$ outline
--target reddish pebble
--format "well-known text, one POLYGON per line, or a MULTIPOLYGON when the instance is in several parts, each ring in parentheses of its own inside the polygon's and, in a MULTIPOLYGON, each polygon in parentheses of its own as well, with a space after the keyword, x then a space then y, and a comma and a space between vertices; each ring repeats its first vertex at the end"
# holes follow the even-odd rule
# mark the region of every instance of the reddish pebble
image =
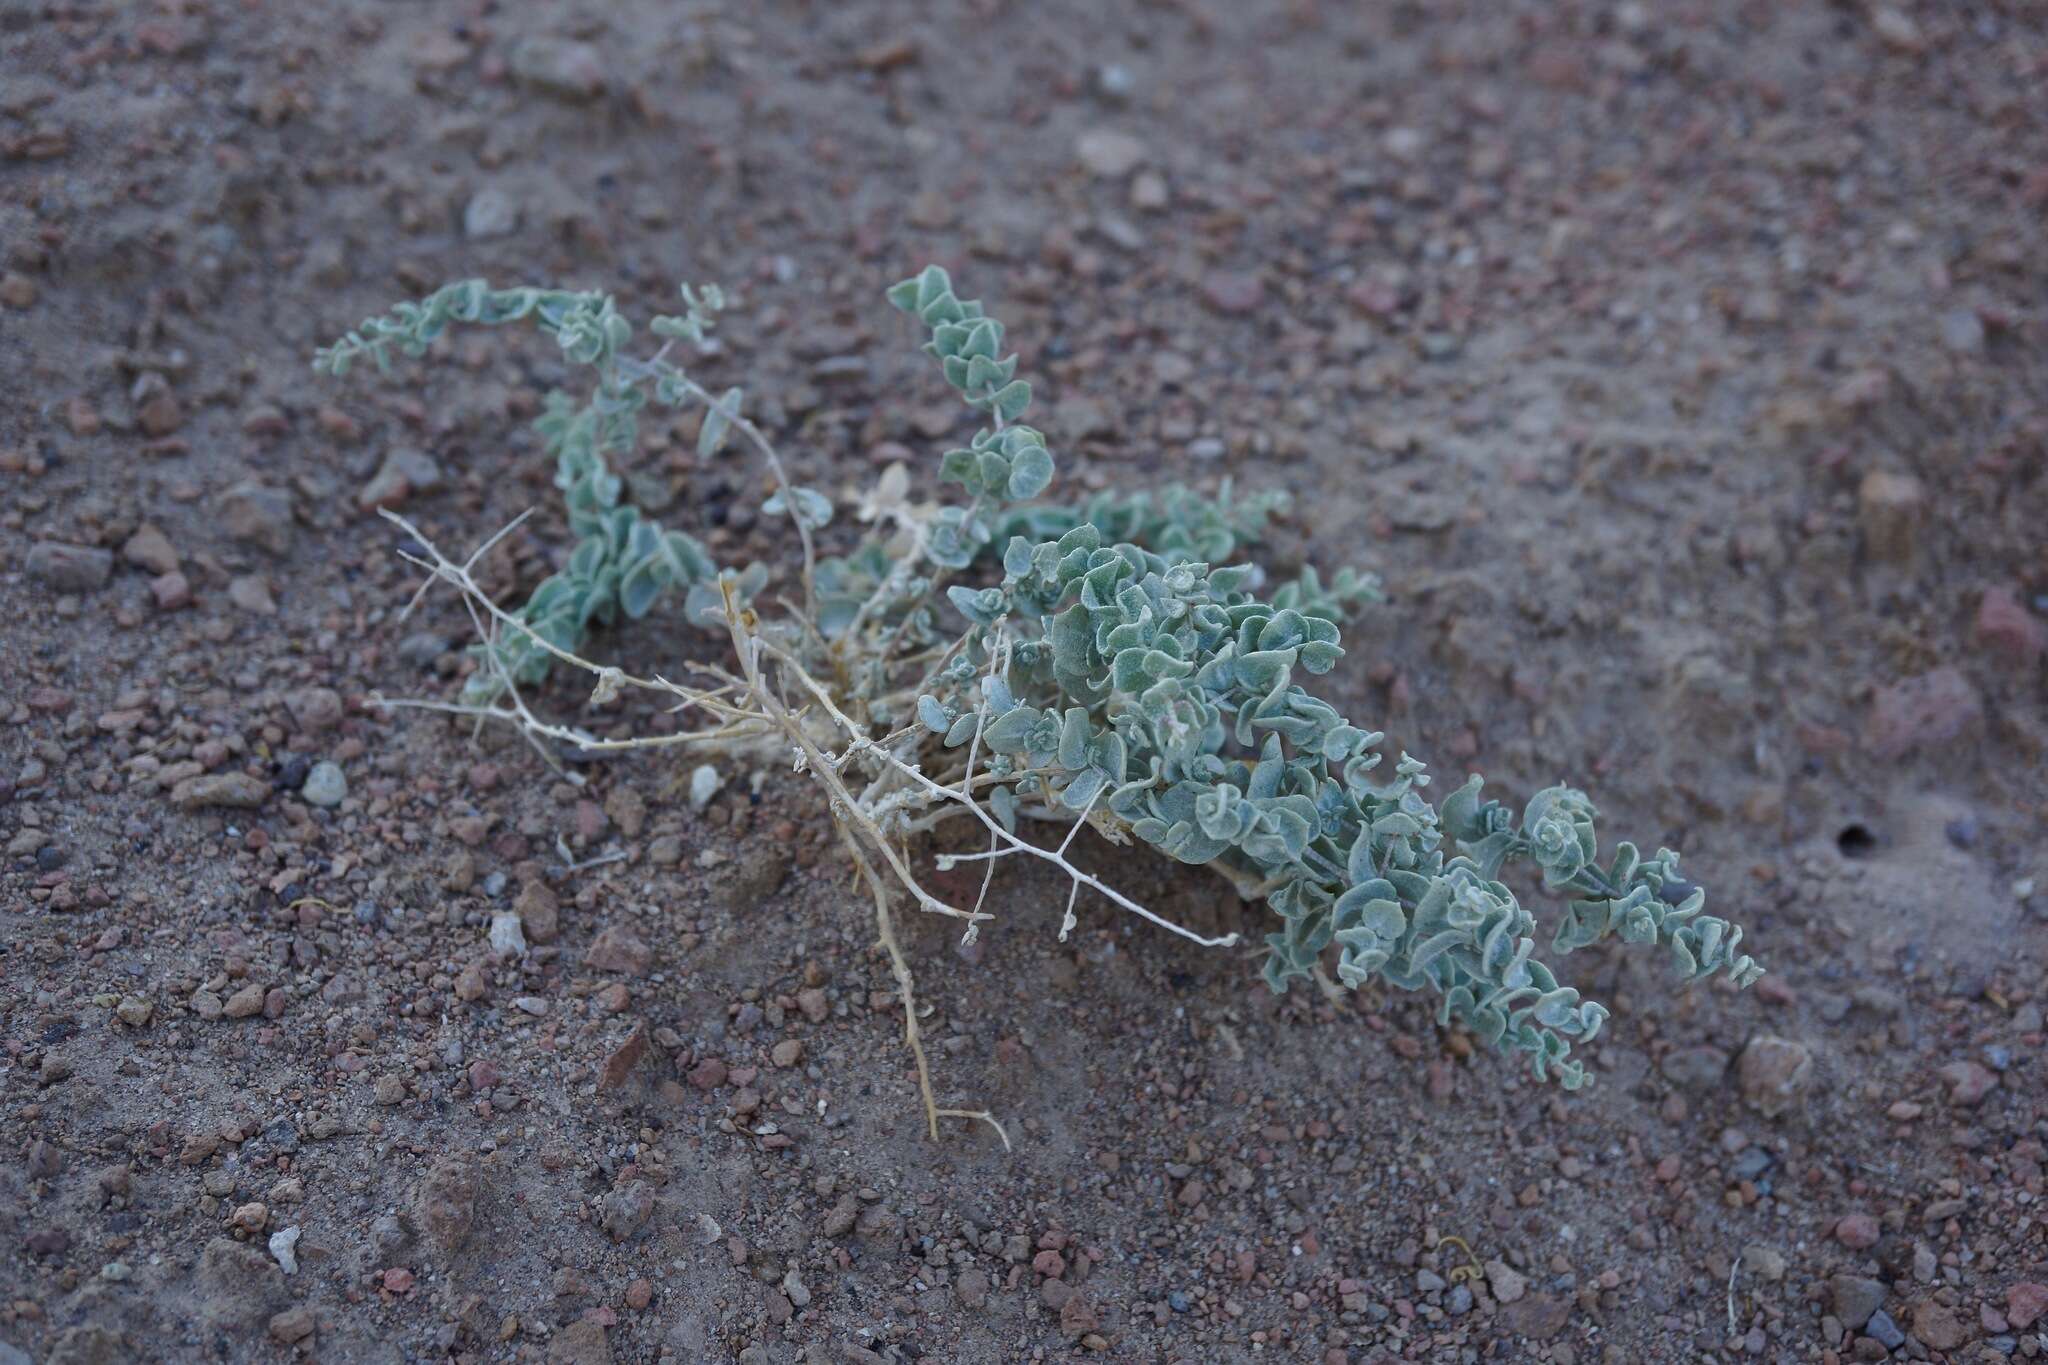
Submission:
POLYGON ((382 1277, 382 1286, 388 1293, 403 1294, 409 1292, 415 1285, 415 1275, 407 1268, 392 1268, 384 1271, 382 1277))
POLYGON ((685 1075, 691 1085, 700 1090, 707 1091, 714 1090, 725 1084, 728 1077, 728 1069, 725 1063, 715 1058, 702 1061, 685 1075))
POLYGON ((1056 1279, 1063 1275, 1066 1267, 1064 1259, 1058 1251, 1046 1250, 1038 1253, 1034 1258, 1032 1264, 1034 1271, 1046 1277, 1056 1279))
POLYGON ((637 1278, 628 1285, 625 1294, 625 1302, 628 1308, 636 1311, 643 1310, 651 1303, 653 1295, 653 1287, 650 1281, 644 1278, 637 1278))
POLYGON ((172 571, 150 579, 150 590, 159 610, 167 611, 180 609, 192 604, 193 596, 189 580, 182 572, 172 571))
POLYGON ((1866 1214, 1850 1214, 1840 1219, 1835 1226, 1834 1235, 1841 1244, 1853 1250, 1863 1250, 1874 1246, 1880 1238, 1880 1230, 1876 1219, 1866 1214))
POLYGON ((2048 1285, 2025 1281, 2014 1284, 2006 1292, 2006 1316, 2011 1327, 2024 1331, 2048 1313, 2048 1285))
POLYGON ((1986 589, 1980 599, 1974 625, 1974 634, 1978 644, 2022 666, 2032 665, 2048 653, 2048 629, 2021 604, 2013 592, 2003 586, 1986 589))

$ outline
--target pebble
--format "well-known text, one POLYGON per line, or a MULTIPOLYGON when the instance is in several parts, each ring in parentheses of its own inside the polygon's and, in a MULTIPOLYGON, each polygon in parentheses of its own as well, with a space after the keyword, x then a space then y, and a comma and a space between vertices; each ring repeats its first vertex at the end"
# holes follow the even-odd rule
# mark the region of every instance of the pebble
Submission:
POLYGON ((1701 1091, 1718 1087, 1725 1076, 1730 1060, 1728 1053, 1706 1044, 1674 1050, 1663 1058, 1659 1069, 1665 1078, 1684 1090, 1701 1091))
POLYGON ((450 1156, 437 1162, 423 1178, 414 1195, 413 1206, 414 1222, 443 1253, 452 1253, 461 1247, 469 1237, 475 1221, 480 1190, 477 1174, 469 1162, 450 1156))
POLYGON ((1976 727, 1983 718, 1983 707, 1975 687, 1958 668, 1947 665, 1884 687, 1875 694, 1865 728, 1864 745, 1873 756, 1892 760, 1918 748, 1950 743, 1976 727))
POLYGON ((826 1214, 821 1225, 821 1232, 828 1238, 837 1238, 845 1236, 853 1230, 860 1212, 859 1200, 852 1194, 845 1194, 826 1214))
POLYGON ((474 240, 486 240, 511 234, 518 228, 521 214, 517 203, 503 190, 493 187, 477 191, 469 200, 463 212, 463 227, 465 235, 474 240))
POLYGON ((1128 101, 1136 87, 1136 78, 1129 68, 1120 63, 1111 62, 1098 65, 1093 71, 1093 84, 1097 95, 1107 103, 1120 106, 1128 101))
POLYGON ((1873 1313, 1865 1325, 1864 1332, 1889 1350, 1896 1350, 1905 1343, 1905 1335, 1886 1312, 1880 1310, 1873 1313))
POLYGON ((1742 1264, 1762 1280, 1775 1283, 1783 1279, 1787 1269, 1786 1258, 1774 1248, 1756 1244, 1745 1247, 1742 1257, 1742 1264))
POLYGON ((616 972, 635 977, 645 974, 651 964, 652 950, 643 940, 624 928, 612 925, 600 932, 584 955, 584 965, 594 970, 616 972))
POLYGON ((1390 156, 1401 162, 1410 163, 1416 160, 1427 146, 1427 136, 1420 130, 1412 127, 1400 126, 1388 130, 1382 137, 1381 144, 1390 156))
POLYGON ((1205 276, 1201 288, 1203 298, 1210 308, 1225 315, 1240 315, 1255 311, 1264 300, 1264 285, 1259 276, 1251 273, 1224 271, 1214 271, 1205 276))
POLYGON ((291 1225, 272 1234, 268 1240, 268 1249, 285 1275, 297 1274, 298 1266, 295 1250, 303 1231, 298 1225, 291 1225))
POLYGON ((1980 598, 1973 626, 1973 636, 1978 645, 2022 668, 2031 667, 2048 655, 2048 627, 2022 605, 2013 591, 2003 586, 1986 588, 1980 598))
POLYGON ((260 983, 250 982, 233 993, 224 1003, 223 1014, 230 1019, 250 1018, 262 1012, 265 998, 265 987, 260 983))
POLYGON ((489 940, 492 950, 501 957, 511 957, 524 956, 528 949, 521 918, 517 913, 510 911, 499 911, 492 915, 489 932, 489 940))
POLYGON ((61 592, 72 593, 90 592, 105 586, 112 573, 112 555, 110 551, 52 541, 40 541, 31 547, 24 565, 29 576, 61 592))
POLYGON ((268 783, 250 774, 239 772, 229 772, 204 775, 184 780, 174 786, 169 796, 170 803, 178 809, 188 811, 211 807, 235 809, 257 809, 268 799, 271 789, 268 783))
POLYGON ((152 578, 149 583, 149 590, 158 609, 164 611, 175 611, 191 605, 194 600, 190 581, 183 573, 175 572, 152 578))
POLYGON ((1106 128, 1094 128, 1081 133, 1075 144, 1076 158, 1092 176, 1108 179, 1122 179, 1148 158, 1145 144, 1135 136, 1106 128))
POLYGON ((1876 470, 1865 475, 1859 487, 1858 498, 1859 516, 1865 548, 1874 558, 1902 564, 1911 559, 1916 548, 1918 526, 1925 516, 1926 489, 1916 477, 1876 470))
POLYGON ((426 496, 439 491, 445 485, 445 477, 438 463, 428 454, 415 448, 402 446, 394 448, 387 453, 377 472, 358 493, 357 502, 360 509, 367 512, 380 508, 401 506, 417 496, 426 496))
POLYGON ((419 670, 434 667, 441 655, 449 651, 450 643, 447 638, 433 631, 422 630, 409 633, 400 639, 397 649, 398 657, 407 664, 419 670))
POLYGON ((1925 40, 1919 25, 1907 12, 1893 5, 1878 5, 1871 11, 1870 20, 1873 30, 1884 44, 1896 52, 1908 55, 1918 54, 1924 50, 1925 40))
POLYGON ((1954 354, 1966 356, 1976 355, 1984 349, 1986 337, 1984 325, 1977 312, 1968 308, 1948 311, 1939 320, 1943 345, 1954 354))
POLYGON ((639 837, 646 824, 646 802, 639 792, 630 787, 617 787, 608 795, 603 807, 605 814, 624 836, 630 839, 639 837))
POLYGON ((528 942, 545 945, 552 942, 559 936, 559 902, 553 891, 541 881, 527 881, 521 887, 514 906, 528 942))
POLYGON ((1881 1308, 1886 1296, 1885 1286, 1875 1279, 1847 1274, 1837 1274, 1830 1277, 1827 1287, 1827 1300, 1830 1314, 1842 1322, 1849 1330, 1861 1330, 1872 1314, 1881 1308))
POLYGON ((291 1345, 303 1341, 314 1334, 316 1327, 316 1320, 312 1309, 301 1305, 277 1312, 268 1319, 268 1329, 271 1336, 282 1344, 291 1345))
POLYGON ((1980 1103, 1998 1082, 1997 1074, 1975 1061, 1965 1060, 1946 1064, 1937 1073, 1949 1088, 1951 1103, 1958 1107, 1973 1107, 1980 1103))
POLYGON ((1836 1240, 1851 1250, 1866 1250, 1876 1245, 1880 1238, 1880 1229, 1877 1220, 1869 1214, 1848 1214, 1838 1220, 1833 1230, 1836 1240))
POLYGON ((542 93, 570 102, 589 102, 602 94, 607 86, 605 58, 590 43, 536 36, 519 43, 512 50, 509 63, 512 73, 524 84, 542 93))
POLYGON ((511 1002, 516 1009, 531 1016, 538 1017, 546 1015, 549 1011, 549 1002, 541 997, 530 995, 521 995, 513 998, 511 1002))
POLYGON ((622 1044, 607 1055, 601 1066, 598 1081, 601 1090, 616 1090, 625 1084, 634 1069, 648 1053, 648 1033, 643 1025, 634 1029, 622 1044))
POLYGON ((1156 213, 1166 210, 1171 201, 1170 187, 1164 176, 1152 169, 1140 172, 1132 181, 1130 196, 1131 207, 1141 212, 1156 213))
POLYGON ((1776 1118, 1796 1105, 1811 1083, 1813 1071, 1812 1053, 1805 1045, 1793 1040, 1759 1034, 1746 1045, 1738 1061, 1738 1078, 1744 1101, 1766 1118, 1776 1118))
POLYGON ((603 1323, 586 1318, 570 1324, 555 1334, 549 1343, 546 1355, 547 1365, 612 1365, 614 1357, 606 1337, 606 1330, 603 1323))
POLYGON ((1919 1337, 1922 1346, 1941 1351, 1953 1351, 1970 1337, 1970 1332, 1948 1304, 1940 1304, 1934 1300, 1921 1300, 1913 1309, 1913 1334, 1919 1337))
POLYGON ((122 556, 125 561, 154 575, 162 576, 176 573, 180 567, 180 558, 166 535, 156 526, 145 523, 134 532, 123 545, 122 556))
POLYGON ((411 1236, 402 1220, 394 1213, 387 1212, 374 1218, 369 1226, 372 1244, 379 1258, 389 1260, 398 1258, 410 1242, 411 1236))
POLYGON ((605 1232, 614 1242, 622 1243, 634 1235, 652 1216, 655 1202, 651 1187, 644 1181, 634 1180, 614 1189, 604 1197, 601 1203, 601 1222, 605 1232))
POLYGON ((328 809, 338 807, 348 795, 348 783, 341 767, 334 762, 322 760, 312 766, 301 789, 301 795, 311 805, 328 809))
MULTIPOLYGON (((294 724, 305 731, 316 732, 331 729, 340 723, 345 713, 344 703, 339 693, 332 688, 315 686, 296 689, 287 696, 286 705, 294 724)), ((302 771, 311 767, 311 760, 299 760, 303 765, 302 771)))
POLYGON ((272 616, 277 614, 278 608, 267 582, 258 575, 241 575, 230 578, 226 592, 230 602, 238 609, 253 615, 272 616))
POLYGON ((2006 1310, 2004 1315, 2012 1328, 2024 1331, 2048 1314, 2048 1285, 2031 1281, 2014 1283, 2006 1292, 2006 1310))
POLYGON ((282 556, 289 550, 293 529, 291 497, 285 491, 254 481, 243 481, 224 490, 215 501, 214 510, 219 523, 235 540, 258 547, 273 555, 282 556))
POLYGON ((158 439, 172 434, 183 425, 184 417, 183 409, 169 383, 162 375, 151 372, 138 377, 131 391, 130 397, 138 424, 147 436, 158 439))
POLYGON ((474 1002, 482 998, 488 992, 488 977, 478 964, 470 963, 459 971, 453 983, 453 991, 457 998, 465 1002, 474 1002))

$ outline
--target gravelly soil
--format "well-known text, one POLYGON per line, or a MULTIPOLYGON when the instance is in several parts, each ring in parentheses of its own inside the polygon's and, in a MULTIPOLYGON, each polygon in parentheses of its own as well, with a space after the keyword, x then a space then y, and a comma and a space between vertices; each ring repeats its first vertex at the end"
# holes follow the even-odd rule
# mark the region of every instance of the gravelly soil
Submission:
MULTIPOLYGON (((2048 29, 2026 4, 661 4, 83 3, 0 11, 0 1038, 0 1364, 194 1360, 1155 1361, 2038 1359, 2047 1346, 2041 919, 2048 438, 2048 29), (530 588, 565 548, 548 470, 524 424, 561 367, 528 339, 469 335, 391 381, 314 377, 311 348, 390 301, 465 275, 611 285, 643 316, 685 279, 726 281, 736 300, 707 379, 742 384, 805 480, 856 494, 893 458, 923 459, 961 425, 879 290, 929 258, 998 307, 1042 392, 1070 487, 1236 483, 1300 494, 1277 558, 1376 568, 1393 596, 1353 626, 1330 696, 1448 775, 1475 768, 1518 795, 1567 775, 1594 792, 1610 836, 1673 844, 1773 970, 1756 990, 1671 992, 1658 964, 1603 950, 1571 960, 1574 981, 1616 1007, 1590 1091, 1566 1098, 1437 1023, 1426 999, 1266 994, 1246 953, 1209 953, 1092 908, 1062 946, 1056 880, 1006 875, 978 954, 931 921, 906 926, 943 1099, 997 1112, 1016 1150, 981 1126, 925 1137, 886 961, 808 791, 778 773, 734 770, 700 813, 673 763, 636 757, 555 779, 518 740, 365 706, 371 694, 445 696, 467 626, 449 600, 399 620, 413 580, 362 496, 394 450, 415 452, 405 510, 452 546, 541 506, 491 568, 495 589, 530 588), (349 795, 331 810, 298 795, 312 762, 339 764, 349 795), (492 952, 492 913, 518 912, 529 952, 492 952)), ((632 487, 731 561, 784 557, 743 460, 694 457, 688 425, 652 434, 632 487)), ((1196 874, 1094 852, 1092 864, 1179 919, 1219 928, 1259 916, 1196 874)), ((669 612, 598 647, 650 669, 713 648, 669 612)))

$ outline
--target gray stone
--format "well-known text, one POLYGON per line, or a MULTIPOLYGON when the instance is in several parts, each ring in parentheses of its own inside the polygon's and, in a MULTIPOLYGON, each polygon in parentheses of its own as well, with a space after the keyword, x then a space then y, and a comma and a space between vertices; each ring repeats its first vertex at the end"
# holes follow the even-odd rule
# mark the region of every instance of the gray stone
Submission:
POLYGON ((1147 157, 1146 145, 1134 136, 1113 130, 1097 128, 1083 133, 1076 141, 1076 154, 1083 167, 1093 175, 1105 178, 1121 178, 1137 168, 1147 157))
POLYGON ((465 235, 472 239, 483 240, 509 235, 518 228, 521 215, 519 207, 509 194, 493 186, 479 191, 470 198, 464 210, 463 225, 465 235))
POLYGON ((285 491, 253 481, 242 481, 223 491, 215 501, 215 511, 223 527, 236 540, 257 546, 275 555, 283 555, 288 550, 293 530, 291 498, 285 491))
POLYGON ((339 806, 348 794, 347 780, 340 766, 333 762, 324 760, 313 765, 301 789, 301 797, 311 805, 329 809, 339 806))
POLYGON ((655 1202, 653 1191, 647 1183, 635 1180, 613 1190, 603 1198, 601 1206, 601 1222, 606 1233, 615 1243, 623 1243, 634 1235, 652 1216, 655 1202))
POLYGON ((557 98, 574 102, 592 101, 605 91, 607 81, 604 61, 597 48, 587 43, 539 36, 522 42, 513 49, 509 63, 514 76, 524 85, 557 98))
POLYGON ((112 573, 112 554, 108 550, 73 545, 51 541, 35 543, 26 557, 26 569, 29 576, 62 592, 88 593, 106 585, 112 573))
POLYGON ((1868 1335, 1890 1350, 1896 1350, 1905 1343, 1906 1337, 1886 1312, 1878 1311, 1873 1313, 1866 1324, 1865 1329, 1868 1335))
POLYGON ((277 605, 268 585, 263 578, 257 575, 242 575, 231 578, 227 590, 227 595, 231 603, 240 610, 254 615, 273 616, 277 613, 277 605))
POLYGON ((1743 1266, 1764 1281, 1775 1283, 1782 1280, 1786 1272, 1787 1264, 1785 1257, 1775 1249, 1757 1243, 1744 1248, 1742 1259, 1743 1266))
POLYGON ((1977 313, 1971 309, 1957 309, 1944 314, 1940 322, 1943 345, 1957 355, 1975 355, 1983 350, 1985 343, 1985 329, 1977 313))
POLYGON ((1723 1050, 1705 1045, 1674 1050, 1661 1061, 1660 1070, 1666 1079, 1683 1089, 1699 1091, 1720 1086, 1729 1065, 1729 1055, 1723 1050))
POLYGON ((1885 1286, 1877 1280, 1845 1274, 1836 1274, 1829 1279, 1827 1289, 1829 1312, 1851 1330, 1861 1330, 1882 1305, 1886 1295, 1885 1286))
POLYGON ((411 447, 396 447, 387 453, 377 472, 358 494, 358 505, 364 511, 401 506, 413 497, 427 495, 438 491, 445 485, 445 477, 438 463, 427 453, 411 447))

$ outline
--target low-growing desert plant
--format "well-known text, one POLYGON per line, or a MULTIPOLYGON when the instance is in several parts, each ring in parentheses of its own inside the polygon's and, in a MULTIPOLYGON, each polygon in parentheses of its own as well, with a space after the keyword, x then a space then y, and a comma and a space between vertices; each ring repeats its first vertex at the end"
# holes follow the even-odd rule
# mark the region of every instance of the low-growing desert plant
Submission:
POLYGON ((734 388, 714 395, 671 358, 678 342, 704 349, 721 299, 716 289, 682 289, 684 312, 651 321, 663 345, 642 358, 611 295, 461 282, 369 322, 318 356, 337 375, 357 358, 422 353, 449 325, 532 321, 595 379, 585 400, 552 394, 536 428, 553 458, 576 543, 563 566, 515 610, 491 601, 472 572, 503 532, 458 562, 409 525, 430 578, 458 588, 478 627, 477 666, 460 701, 416 703, 513 724, 540 748, 776 746, 821 789, 854 868, 867 886, 903 998, 928 1116, 990 1117, 938 1108, 916 1031, 911 974, 892 930, 892 901, 961 920, 969 940, 987 920, 988 879, 1005 857, 1048 859, 1071 883, 1060 935, 1068 934, 1084 890, 1207 947, 1236 944, 1171 924, 1067 858, 1082 828, 1216 870, 1278 917, 1262 948, 1264 979, 1277 991, 1303 976, 1332 992, 1377 982, 1436 994, 1440 1013, 1571 1089, 1587 1080, 1572 1046, 1596 1035, 1607 1015, 1535 956, 1534 918, 1500 878, 1505 865, 1527 860, 1564 905, 1550 946, 1560 955, 1611 936, 1661 948, 1686 982, 1723 972, 1739 986, 1760 976, 1734 925, 1703 913, 1704 893, 1679 877, 1678 854, 1621 843, 1602 861, 1589 798, 1564 784, 1534 793, 1518 812, 1485 796, 1477 775, 1433 803, 1425 765, 1404 754, 1383 773, 1379 733, 1354 725, 1300 683, 1339 662, 1341 621, 1378 594, 1375 580, 1347 569, 1273 586, 1239 554, 1261 537, 1278 498, 1169 494, 1047 503, 1055 464, 1044 434, 1024 422, 1033 395, 1004 348, 1004 327, 933 266, 887 290, 887 299, 925 329, 924 349, 985 425, 937 461, 953 501, 911 501, 908 471, 893 466, 859 512, 874 527, 841 556, 817 553, 838 509, 818 490, 796 485, 734 388), (802 555, 794 599, 767 610, 767 569, 718 569, 700 542, 635 510, 611 461, 633 449, 642 408, 701 407, 703 452, 739 435, 764 459, 775 490, 763 511, 790 520, 802 555), (687 619, 728 635, 735 664, 697 669, 698 684, 635 676, 582 655, 591 624, 644 616, 679 589, 687 619), (599 703, 630 687, 666 695, 704 722, 679 734, 609 740, 535 714, 522 692, 559 664, 591 673, 599 703), (938 855, 938 865, 987 864, 974 904, 950 904, 919 881, 912 844, 929 829, 957 817, 984 831, 986 850, 938 855), (1066 831, 1045 843, 1030 836, 1042 824, 1066 831))

